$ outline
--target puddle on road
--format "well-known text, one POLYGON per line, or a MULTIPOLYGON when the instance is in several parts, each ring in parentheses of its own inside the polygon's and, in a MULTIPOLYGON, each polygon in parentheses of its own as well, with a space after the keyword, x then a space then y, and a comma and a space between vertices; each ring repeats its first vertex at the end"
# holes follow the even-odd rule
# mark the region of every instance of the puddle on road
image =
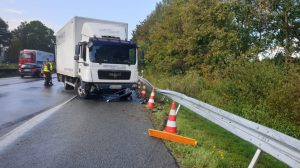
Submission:
POLYGON ((23 90, 27 91, 28 90, 41 88, 42 87, 35 86, 34 87, 30 87, 22 89, 23 90))
POLYGON ((3 97, 7 96, 7 94, 5 93, 0 93, 0 98, 3 97))
POLYGON ((35 89, 40 88, 42 87, 30 87, 27 89, 35 89))

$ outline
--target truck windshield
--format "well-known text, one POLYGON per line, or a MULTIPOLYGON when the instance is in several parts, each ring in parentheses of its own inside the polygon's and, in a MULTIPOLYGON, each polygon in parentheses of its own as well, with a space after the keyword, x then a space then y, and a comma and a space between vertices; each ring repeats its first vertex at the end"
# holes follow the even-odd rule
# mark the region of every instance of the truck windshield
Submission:
POLYGON ((90 48, 90 58, 91 62, 101 63, 118 64, 130 64, 132 65, 136 63, 136 49, 134 46, 128 45, 112 45, 105 44, 101 45, 97 45, 90 48))
POLYGON ((32 57, 31 54, 30 54, 24 53, 26 54, 22 54, 21 53, 20 58, 31 58, 32 57))

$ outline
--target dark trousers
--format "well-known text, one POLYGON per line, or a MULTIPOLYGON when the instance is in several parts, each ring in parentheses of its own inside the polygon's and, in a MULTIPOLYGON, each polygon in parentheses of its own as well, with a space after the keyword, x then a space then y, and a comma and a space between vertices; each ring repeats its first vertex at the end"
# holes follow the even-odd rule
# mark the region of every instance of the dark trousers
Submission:
POLYGON ((52 81, 51 73, 49 72, 44 72, 45 76, 45 80, 52 81))

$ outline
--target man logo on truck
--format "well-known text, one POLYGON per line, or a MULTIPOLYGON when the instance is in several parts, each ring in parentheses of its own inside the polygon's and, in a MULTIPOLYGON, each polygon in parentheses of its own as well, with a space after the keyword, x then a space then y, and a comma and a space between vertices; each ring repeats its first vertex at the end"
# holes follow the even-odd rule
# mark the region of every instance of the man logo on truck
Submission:
POLYGON ((110 73, 107 75, 114 77, 114 79, 116 79, 122 75, 120 72, 118 72, 112 73, 114 72, 110 73))

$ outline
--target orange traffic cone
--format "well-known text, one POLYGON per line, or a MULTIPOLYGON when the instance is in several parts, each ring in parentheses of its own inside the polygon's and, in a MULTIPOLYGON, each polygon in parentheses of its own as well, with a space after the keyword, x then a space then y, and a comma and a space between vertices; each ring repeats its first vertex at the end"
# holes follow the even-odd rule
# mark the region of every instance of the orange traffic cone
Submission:
POLYGON ((141 82, 142 81, 138 80, 138 92, 140 95, 141 86, 141 82))
POLYGON ((155 93, 155 89, 153 88, 148 102, 146 106, 145 107, 149 109, 153 109, 154 107, 154 101, 155 93))
POLYGON ((168 119, 167 124, 164 130, 165 131, 170 133, 177 134, 176 121, 176 104, 173 100, 171 107, 171 108, 168 119))
POLYGON ((142 99, 146 99, 146 84, 143 84, 143 89, 141 93, 141 97, 142 99))

